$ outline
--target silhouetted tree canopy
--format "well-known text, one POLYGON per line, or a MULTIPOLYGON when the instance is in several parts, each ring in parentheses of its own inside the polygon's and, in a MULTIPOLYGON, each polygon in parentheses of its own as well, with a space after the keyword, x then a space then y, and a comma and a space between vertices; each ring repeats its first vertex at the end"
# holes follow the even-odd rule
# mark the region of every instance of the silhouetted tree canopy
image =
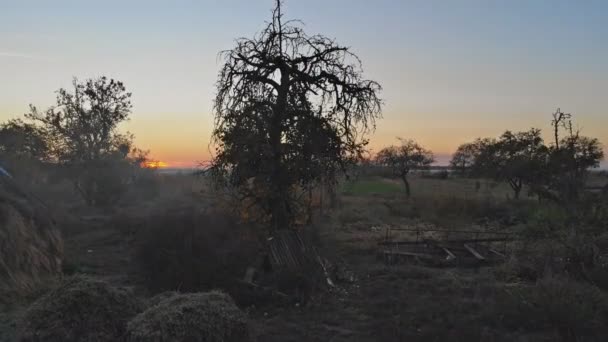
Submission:
POLYGON ((123 134, 118 131, 119 124, 128 120, 132 107, 130 94, 122 82, 102 77, 81 82, 74 78, 72 90, 62 88, 57 91, 56 104, 44 111, 40 111, 34 106, 30 104, 30 112, 25 115, 31 123, 23 124, 24 128, 35 131, 43 132, 46 158, 68 170, 76 188, 88 204, 109 204, 122 194, 126 180, 125 170, 138 166, 145 159, 146 153, 133 147, 133 136, 129 133, 123 134))
POLYGON ((379 151, 376 157, 376 162, 381 165, 388 167, 393 171, 394 175, 400 178, 404 183, 406 193, 408 197, 411 195, 410 185, 407 177, 411 170, 418 170, 427 169, 434 161, 434 157, 431 151, 426 149, 413 140, 400 139, 401 144, 398 146, 390 146, 379 151))
POLYGON ((453 156, 451 163, 453 168, 464 171, 468 170, 472 175, 491 178, 507 182, 513 190, 515 198, 519 198, 520 193, 524 186, 528 186, 530 193, 564 203, 575 201, 584 187, 589 169, 597 167, 604 156, 602 146, 598 139, 582 136, 573 129, 571 113, 563 113, 559 108, 552 116, 553 135, 554 141, 549 146, 545 145, 539 129, 532 129, 528 131, 515 133, 507 131, 497 139, 477 139, 475 142, 461 145, 453 156))
POLYGON ((13 119, 0 125, 0 159, 23 159, 39 161, 46 161, 49 156, 49 148, 46 133, 43 129, 31 123, 27 123, 18 119, 13 119))
POLYGON ((450 163, 450 167, 463 175, 474 175, 474 169, 476 161, 479 156, 486 146, 494 142, 490 139, 484 138, 486 139, 477 138, 474 142, 470 143, 466 143, 459 146, 456 151, 452 156, 450 163))
POLYGON ((59 162, 75 163, 99 159, 118 152, 127 155, 132 138, 128 135, 120 134, 117 129, 118 125, 127 120, 131 112, 131 93, 126 92, 126 88, 121 82, 101 77, 96 79, 89 79, 83 82, 74 79, 72 91, 62 88, 57 91, 56 105, 42 112, 32 105, 26 117, 40 124, 48 133, 51 140, 53 152, 59 162))
POLYGON ((549 158, 547 170, 550 171, 546 186, 547 190, 553 192, 554 196, 557 196, 561 202, 568 202, 576 200, 579 196, 580 192, 584 187, 588 174, 588 170, 599 166, 600 161, 604 158, 603 148, 598 139, 582 136, 578 130, 574 131, 572 120, 572 114, 568 113, 564 113, 559 108, 553 115, 552 123, 555 141, 549 148, 549 158), (561 134, 560 131, 566 132, 561 134))
POLYGON ((281 2, 277 1, 271 20, 262 31, 252 38, 237 39, 235 49, 220 53, 225 63, 219 73, 215 103, 215 124, 212 141, 217 147, 212 169, 215 175, 237 189, 243 196, 253 197, 271 219, 271 229, 289 228, 295 213, 296 198, 295 187, 307 187, 322 181, 332 182, 348 161, 357 157, 367 142, 363 135, 375 127, 375 120, 381 116, 381 103, 377 93, 382 89, 378 83, 363 78, 360 59, 347 48, 326 37, 319 35, 308 36, 302 29, 298 21, 285 21, 281 12, 281 2))
POLYGON ((499 139, 483 146, 474 166, 481 174, 494 179, 507 182, 513 190, 515 199, 519 198, 522 189, 524 185, 532 185, 542 181, 544 169, 548 155, 547 147, 545 146, 539 129, 531 129, 528 131, 515 133, 507 131, 501 135, 499 139))

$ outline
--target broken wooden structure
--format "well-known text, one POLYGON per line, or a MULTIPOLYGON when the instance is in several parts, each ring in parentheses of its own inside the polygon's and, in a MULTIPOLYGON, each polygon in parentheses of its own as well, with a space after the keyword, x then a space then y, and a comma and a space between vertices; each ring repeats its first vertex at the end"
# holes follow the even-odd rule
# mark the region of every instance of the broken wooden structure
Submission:
POLYGON ((493 264, 504 261, 508 255, 507 242, 513 240, 510 233, 493 231, 467 230, 425 229, 401 228, 390 228, 386 229, 385 239, 379 243, 381 256, 386 264, 393 264, 403 261, 412 261, 434 266, 476 266, 493 264))

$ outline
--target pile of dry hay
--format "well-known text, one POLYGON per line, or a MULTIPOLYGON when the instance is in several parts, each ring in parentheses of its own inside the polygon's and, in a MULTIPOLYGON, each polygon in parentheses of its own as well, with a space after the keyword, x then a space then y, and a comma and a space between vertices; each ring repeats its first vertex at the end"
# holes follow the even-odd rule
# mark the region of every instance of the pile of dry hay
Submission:
POLYGON ((59 287, 40 298, 29 307, 18 323, 18 341, 23 342, 52 341, 62 341, 66 342, 77 341, 117 341, 123 339, 126 329, 127 322, 143 309, 140 303, 131 293, 124 290, 111 287, 105 282, 84 277, 74 277, 67 280, 59 287))
POLYGON ((214 291, 205 293, 178 294, 174 293, 159 297, 160 301, 130 321, 127 328, 127 341, 137 342, 150 341, 176 341, 239 342, 252 340, 247 319, 244 313, 238 309, 231 297, 221 292, 214 291))
POLYGON ((63 243, 60 235, 50 218, 46 218, 26 201, 17 200, 0 191, 0 296, 5 300, 15 294, 19 296, 30 294, 38 289, 51 278, 61 274, 63 253, 63 243))

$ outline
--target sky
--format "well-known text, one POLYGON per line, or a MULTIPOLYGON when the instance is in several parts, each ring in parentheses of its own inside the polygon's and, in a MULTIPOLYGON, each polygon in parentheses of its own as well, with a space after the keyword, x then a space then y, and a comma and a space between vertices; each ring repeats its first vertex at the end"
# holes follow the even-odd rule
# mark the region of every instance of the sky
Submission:
MULTIPOLYGON (((397 143, 396 137, 413 138, 436 153, 441 163, 461 144, 479 137, 497 136, 505 130, 525 130, 534 126, 549 131, 551 114, 557 108, 574 114, 577 127, 586 135, 596 137, 608 144, 608 1, 477 0, 437 1, 375 0, 285 0, 285 17, 301 19, 308 34, 322 33, 351 48, 362 59, 365 78, 376 80, 383 86, 384 114, 370 140, 371 151, 397 143)), ((199 1, 109 0, 101 1, 69 0, 0 0, 0 121, 23 115, 31 104, 44 108, 53 105, 56 89, 70 86, 73 76, 82 79, 104 75, 123 81, 133 96, 133 111, 130 121, 120 128, 135 133, 137 146, 151 151, 151 156, 175 167, 190 166, 209 159, 208 145, 212 126, 212 104, 218 72, 222 65, 217 52, 232 48, 237 37, 253 37, 270 17, 274 0, 203 0, 199 1)))

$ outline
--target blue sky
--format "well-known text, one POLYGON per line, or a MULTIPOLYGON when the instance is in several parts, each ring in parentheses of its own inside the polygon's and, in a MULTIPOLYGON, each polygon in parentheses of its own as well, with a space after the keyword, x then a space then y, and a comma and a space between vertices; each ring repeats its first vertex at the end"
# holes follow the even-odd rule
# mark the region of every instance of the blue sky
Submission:
MULTIPOLYGON (((506 129, 548 128, 550 113, 559 107, 576 115, 578 125, 585 134, 597 137, 608 145, 608 1, 350 1, 344 0, 306 1, 286 0, 286 17, 302 19, 309 34, 322 33, 353 49, 363 60, 366 76, 383 84, 386 107, 371 142, 373 150, 394 142, 397 136, 416 139, 439 154, 449 154, 460 144, 479 136, 496 136, 506 129)), ((273 0, 181 1, 0 1, 0 121, 23 114, 30 102, 44 108, 52 104, 55 90, 69 85, 73 76, 81 78, 104 75, 122 80, 133 93, 134 111, 132 119, 125 128, 136 134, 138 144, 151 150, 154 156, 178 164, 185 164, 208 158, 207 144, 211 128, 211 104, 217 72, 221 67, 217 52, 233 47, 234 38, 254 35, 269 18, 273 0)))

